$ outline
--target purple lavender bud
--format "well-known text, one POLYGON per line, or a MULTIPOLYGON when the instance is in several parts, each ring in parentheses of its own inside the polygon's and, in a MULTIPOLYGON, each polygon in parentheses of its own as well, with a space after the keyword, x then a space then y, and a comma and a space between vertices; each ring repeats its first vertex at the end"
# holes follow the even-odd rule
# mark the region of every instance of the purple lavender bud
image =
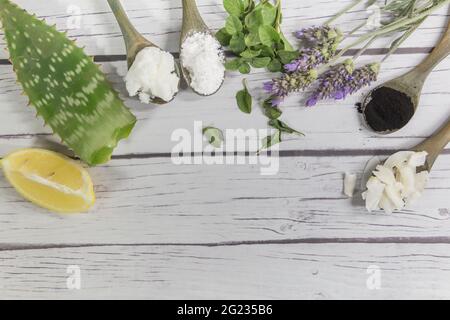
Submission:
POLYGON ((326 72, 319 77, 319 83, 317 88, 312 94, 306 103, 307 106, 311 106, 315 105, 319 101, 328 98, 333 98, 337 100, 344 99, 347 95, 348 91, 346 87, 351 80, 352 82, 353 62, 350 58, 343 63, 335 66, 331 68, 326 72))
POLYGON ((278 107, 284 100, 284 98, 280 97, 272 97, 271 100, 272 107, 278 107))
POLYGON ((319 99, 316 95, 313 95, 311 96, 307 99, 306 104, 307 107, 311 107, 316 105, 319 99))
POLYGON ((306 48, 301 51, 299 57, 295 60, 284 66, 286 72, 307 72, 310 70, 314 69, 320 65, 330 60, 323 55, 323 51, 316 48, 306 48))
POLYGON ((299 57, 295 60, 284 66, 286 72, 295 72, 297 71, 306 72, 315 68, 322 64, 329 62, 330 60, 336 53, 337 48, 342 38, 340 31, 336 29, 325 26, 326 27, 314 27, 301 30, 296 33, 296 36, 304 41, 308 42, 311 47, 302 49, 299 54, 299 57))
POLYGON ((336 100, 340 100, 345 99, 347 90, 345 88, 341 88, 343 89, 340 89, 333 94, 334 95, 334 99, 336 100))
POLYGON ((352 81, 350 81, 347 87, 349 92, 347 93, 352 94, 358 91, 362 88, 369 85, 373 82, 377 80, 378 75, 380 67, 380 63, 373 63, 364 66, 355 70, 352 75, 352 81))
POLYGON ((374 81, 376 81, 379 70, 379 63, 370 64, 355 70, 353 70, 353 61, 349 60, 340 65, 335 66, 319 77, 319 85, 307 101, 305 105, 310 106, 315 105, 320 100, 331 98, 337 100, 345 99, 347 96, 356 92, 362 88, 369 85, 374 81))
POLYGON ((305 30, 307 29, 302 29, 300 30, 295 32, 294 34, 297 39, 303 39, 304 35, 304 30, 305 30))
POLYGON ((315 70, 311 70, 307 72, 300 72, 288 73, 282 74, 282 76, 274 79, 270 82, 264 83, 264 89, 271 94, 272 105, 277 106, 291 93, 301 91, 311 85, 317 78, 317 73, 315 70))
POLYGON ((294 61, 290 63, 285 65, 284 68, 286 72, 293 72, 297 71, 300 67, 300 61, 298 60, 294 60, 294 61))
POLYGON ((302 29, 296 32, 295 33, 296 38, 303 41, 312 46, 317 47, 322 47, 328 44, 329 45, 333 43, 339 43, 343 39, 342 32, 338 29, 333 27, 327 26, 314 26, 302 29))
POLYGON ((270 82, 266 82, 263 84, 263 88, 266 92, 271 93, 272 93, 274 84, 273 81, 268 81, 270 82))

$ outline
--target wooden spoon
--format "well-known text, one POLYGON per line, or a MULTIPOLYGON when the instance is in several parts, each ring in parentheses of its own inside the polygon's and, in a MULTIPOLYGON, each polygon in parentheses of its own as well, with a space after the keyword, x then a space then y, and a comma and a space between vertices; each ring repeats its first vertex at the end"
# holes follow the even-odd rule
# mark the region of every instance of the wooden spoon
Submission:
MULTIPOLYGON (((127 63, 128 69, 131 67, 138 53, 143 49, 147 47, 154 47, 164 51, 160 48, 141 35, 134 27, 127 16, 119 0, 107 0, 114 14, 122 32, 124 40, 126 46, 127 56, 127 63)), ((151 98, 151 103, 160 104, 165 104, 169 102, 162 99, 158 97, 151 98)), ((175 71, 180 79, 180 73, 179 68, 177 63, 175 63, 175 71)), ((175 94, 173 98, 175 98, 175 94)))
MULTIPOLYGON (((204 33, 209 34, 214 37, 214 35, 207 26, 201 16, 199 11, 195 0, 182 0, 183 10, 183 20, 181 33, 180 50, 185 40, 190 36, 195 33, 204 33)), ((207 96, 215 94, 223 86, 224 78, 222 83, 214 93, 208 95, 202 94, 196 91, 191 85, 191 78, 188 70, 183 67, 183 62, 180 56, 181 70, 186 81, 189 86, 193 91, 199 95, 203 96, 207 96)))
MULTIPOLYGON (((423 86, 428 76, 435 67, 445 58, 450 54, 450 23, 446 32, 440 42, 426 59, 411 71, 376 88, 367 95, 362 104, 362 111, 366 122, 370 128, 370 124, 367 121, 365 110, 372 98, 372 92, 383 87, 390 88, 405 94, 410 98, 415 112, 418 106, 423 86)), ((413 113, 411 116, 402 127, 378 133, 388 134, 397 131, 406 125, 412 117, 413 113)), ((392 108, 397 107, 393 103, 392 108)))
POLYGON ((421 143, 411 150, 419 152, 422 151, 426 151, 428 154, 426 162, 423 168, 419 168, 418 172, 425 170, 430 171, 436 160, 439 155, 450 142, 450 118, 445 125, 432 136, 421 143))
MULTIPOLYGON (((422 142, 416 146, 410 149, 410 151, 419 152, 425 151, 429 154, 426 159, 425 165, 417 168, 417 173, 421 172, 425 170, 430 172, 437 158, 444 149, 446 145, 450 143, 450 118, 447 123, 433 135, 422 142)), ((372 175, 377 165, 383 164, 385 161, 379 156, 375 156, 369 160, 365 166, 363 176, 361 180, 361 190, 365 190, 367 182, 372 175)))

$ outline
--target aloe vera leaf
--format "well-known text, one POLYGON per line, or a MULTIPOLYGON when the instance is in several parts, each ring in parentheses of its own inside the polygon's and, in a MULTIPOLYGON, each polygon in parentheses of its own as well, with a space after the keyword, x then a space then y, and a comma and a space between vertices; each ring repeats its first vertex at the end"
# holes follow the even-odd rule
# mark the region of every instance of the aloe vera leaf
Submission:
POLYGON ((43 118, 45 122, 77 156, 90 165, 102 164, 109 160, 114 149, 120 140, 128 137, 136 122, 136 118, 125 106, 100 69, 88 55, 63 33, 57 31, 55 27, 49 25, 7 0, 0 0, 0 17, 14 70, 17 74, 17 78, 29 100, 30 104, 36 108, 37 114, 43 118))

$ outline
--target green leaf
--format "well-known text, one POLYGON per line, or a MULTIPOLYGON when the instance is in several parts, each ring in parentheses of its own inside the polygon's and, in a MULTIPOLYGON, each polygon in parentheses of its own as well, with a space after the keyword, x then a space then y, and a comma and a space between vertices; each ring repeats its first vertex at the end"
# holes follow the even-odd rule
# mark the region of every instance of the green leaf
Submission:
POLYGON ((282 114, 282 112, 278 107, 274 107, 271 102, 271 101, 270 97, 269 99, 265 100, 263 104, 263 108, 265 116, 272 120, 274 119, 278 119, 282 114))
POLYGON ((245 13, 250 8, 252 3, 254 4, 254 1, 252 0, 243 0, 244 10, 245 13))
POLYGON ((244 3, 241 1, 243 0, 224 0, 223 3, 225 9, 230 15, 239 16, 244 12, 244 3))
POLYGON ((281 131, 277 130, 273 135, 270 135, 266 137, 262 140, 262 146, 260 150, 257 152, 259 153, 263 150, 271 148, 273 146, 278 144, 282 142, 281 137, 281 131))
POLYGON ((243 26, 240 20, 240 19, 235 16, 229 16, 226 21, 225 28, 228 34, 232 35, 240 33, 243 29, 243 26))
POLYGON ((205 127, 202 131, 203 134, 207 140, 209 144, 216 148, 220 148, 222 145, 224 140, 224 136, 221 130, 214 127, 205 127))
POLYGON ((225 28, 221 28, 216 34, 216 38, 222 46, 229 46, 230 42, 232 36, 229 34, 228 33, 225 28))
POLYGON ((271 3, 267 2, 262 2, 260 3, 261 7, 261 12, 262 20, 265 25, 272 26, 275 24, 277 13, 277 9, 271 3))
POLYGON ((250 114, 252 110, 252 97, 249 92, 247 87, 246 80, 244 78, 243 83, 244 89, 237 92, 236 97, 237 104, 240 110, 245 113, 250 114))
POLYGON ((304 134, 290 127, 285 123, 280 120, 276 119, 273 119, 268 122, 268 123, 270 126, 280 131, 285 133, 292 134, 304 135, 304 134))
POLYGON ((128 137, 136 122, 136 118, 123 103, 103 73, 88 55, 64 34, 7 0, 0 0, 0 18, 12 62, 17 78, 30 102, 36 109, 37 115, 43 118, 45 122, 77 156, 90 165, 97 165, 109 161, 112 153, 120 140, 128 137))
POLYGON ((249 47, 257 46, 257 45, 261 44, 261 42, 259 38, 259 34, 256 32, 251 32, 251 33, 245 36, 245 44, 249 47))
POLYGON ((258 32, 261 43, 265 45, 270 47, 279 42, 280 40, 280 36, 278 33, 272 26, 265 25, 259 27, 258 32))
POLYGON ((240 65, 239 70, 239 72, 243 74, 249 74, 251 70, 251 69, 250 65, 246 62, 244 62, 240 65))
POLYGON ((240 54, 242 58, 251 59, 257 57, 261 54, 261 50, 254 50, 247 48, 245 51, 240 54))
POLYGON ((275 58, 275 52, 272 48, 267 46, 261 45, 260 48, 261 52, 261 56, 264 57, 268 57, 275 58))
POLYGON ((287 64, 291 62, 299 57, 299 52, 297 51, 292 51, 280 50, 279 52, 278 50, 278 55, 282 63, 283 64, 287 64))
POLYGON ((251 61, 251 66, 255 68, 264 68, 268 66, 271 61, 271 58, 269 57, 264 57, 260 58, 253 58, 251 61))
POLYGON ((280 37, 282 42, 284 46, 284 50, 289 51, 294 51, 294 48, 289 42, 285 36, 283 32, 280 32, 280 37))
POLYGON ((236 59, 230 60, 227 61, 224 66, 225 66, 226 70, 233 71, 237 71, 241 65, 241 59, 237 58, 236 59))
POLYGON ((230 50, 237 54, 239 54, 245 50, 246 48, 246 46, 244 36, 241 32, 240 34, 237 34, 233 35, 230 41, 230 45, 229 46, 230 50))
MULTIPOLYGON (((267 67, 268 71, 277 72, 283 71, 283 64, 291 61, 299 55, 289 44, 280 30, 281 16, 281 7, 280 0, 273 1, 277 5, 273 5, 271 0, 260 0, 256 6, 255 0, 241 0, 243 11, 240 15, 234 14, 227 18, 225 30, 219 37, 224 44, 228 43, 228 48, 235 54, 241 57, 240 64, 234 63, 228 65, 228 70, 236 70, 236 68, 242 73, 250 73, 251 67, 260 68, 267 67), (232 35, 231 39, 226 35, 232 35)), ((233 7, 237 7, 236 2, 233 7)), ((227 5, 231 6, 232 2, 227 5)))
POLYGON ((273 59, 269 64, 267 67, 267 69, 271 72, 281 72, 283 71, 283 67, 282 63, 278 60, 277 59, 273 59))
POLYGON ((259 27, 264 24, 264 20, 261 11, 261 7, 257 7, 248 14, 245 18, 245 25, 249 30, 253 32, 257 32, 259 27))

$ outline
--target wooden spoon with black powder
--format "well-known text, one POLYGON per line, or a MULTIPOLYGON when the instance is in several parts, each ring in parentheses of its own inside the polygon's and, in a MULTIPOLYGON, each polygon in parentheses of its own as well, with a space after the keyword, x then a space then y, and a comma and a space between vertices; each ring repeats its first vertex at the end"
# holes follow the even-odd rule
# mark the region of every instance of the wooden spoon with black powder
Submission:
POLYGON ((412 118, 419 104, 420 97, 423 86, 428 76, 435 67, 445 58, 450 54, 450 23, 446 32, 440 42, 431 53, 424 61, 411 71, 404 75, 388 82, 376 88, 367 95, 362 105, 362 112, 367 125, 376 132, 386 134, 394 132, 404 127, 412 118))

